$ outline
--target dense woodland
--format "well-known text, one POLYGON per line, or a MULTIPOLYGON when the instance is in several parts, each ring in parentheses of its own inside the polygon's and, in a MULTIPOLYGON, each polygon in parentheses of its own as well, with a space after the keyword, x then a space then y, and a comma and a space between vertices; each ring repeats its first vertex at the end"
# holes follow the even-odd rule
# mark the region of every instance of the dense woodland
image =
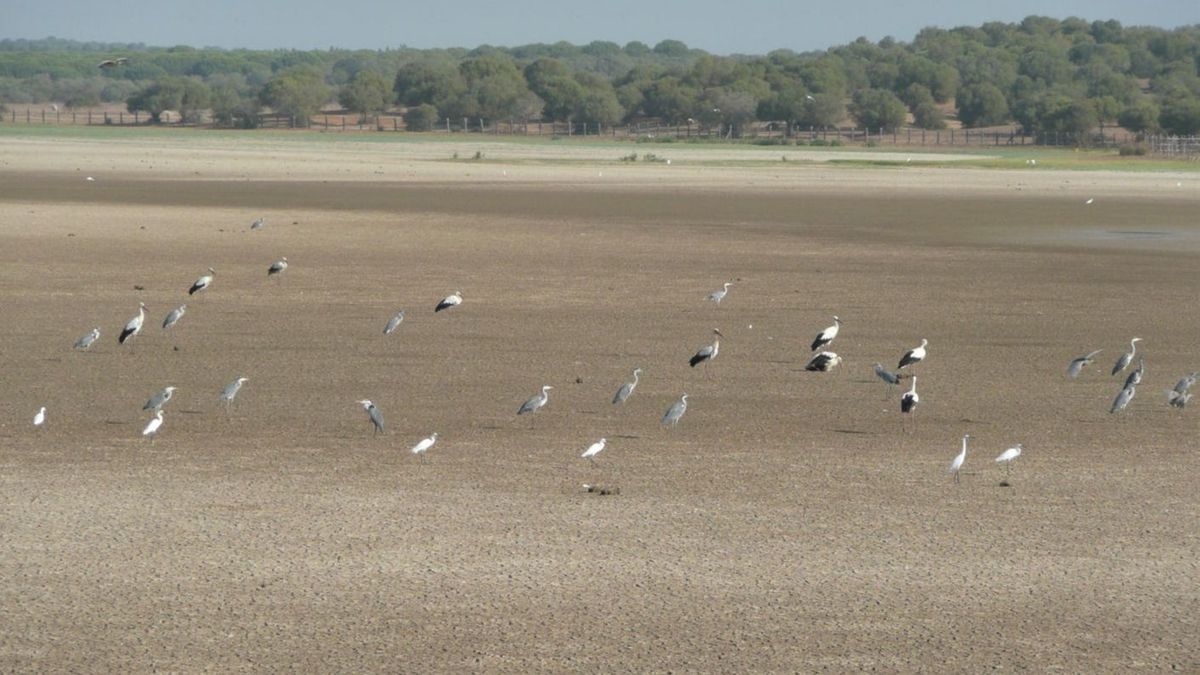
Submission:
POLYGON ((1134 132, 1200 133, 1200 25, 1171 29, 1123 26, 1118 22, 1031 16, 1018 23, 991 22, 978 27, 925 28, 909 43, 886 38, 876 43, 863 38, 828 50, 802 53, 780 49, 764 55, 716 56, 669 39, 652 46, 643 43, 535 44, 511 48, 265 51, 91 43, 57 39, 0 41, 0 103, 59 102, 78 109, 116 101, 157 121, 165 110, 191 121, 207 113, 219 126, 254 127, 265 110, 306 119, 331 101, 366 117, 400 106, 409 129, 429 129, 447 119, 550 120, 612 125, 652 118, 671 124, 722 125, 734 134, 751 121, 787 121, 787 129, 833 127, 848 118, 859 127, 891 129, 907 124, 929 129, 943 128, 949 115, 968 128, 1015 124, 1028 132, 1085 133, 1103 124, 1118 124, 1134 132), (123 65, 98 68, 99 61, 127 57, 123 65))

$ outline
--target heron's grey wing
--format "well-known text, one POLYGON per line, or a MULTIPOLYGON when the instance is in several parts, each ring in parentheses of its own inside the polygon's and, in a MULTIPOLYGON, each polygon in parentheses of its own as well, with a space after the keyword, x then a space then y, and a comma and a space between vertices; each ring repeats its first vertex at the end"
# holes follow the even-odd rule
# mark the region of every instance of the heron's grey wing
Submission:
POLYGON ((1070 364, 1067 370, 1067 376, 1073 379, 1077 377, 1085 365, 1088 361, 1088 357, 1081 357, 1073 360, 1070 364))
POLYGON ((536 409, 540 396, 534 396, 526 401, 519 409, 517 415, 524 414, 531 412, 536 409))
POLYGON ((375 426, 379 428, 381 431, 384 430, 384 421, 381 413, 376 407, 372 407, 369 412, 370 417, 375 426))
POLYGON ((626 383, 619 388, 612 401, 613 404, 618 404, 624 402, 629 396, 632 390, 631 383, 626 383))

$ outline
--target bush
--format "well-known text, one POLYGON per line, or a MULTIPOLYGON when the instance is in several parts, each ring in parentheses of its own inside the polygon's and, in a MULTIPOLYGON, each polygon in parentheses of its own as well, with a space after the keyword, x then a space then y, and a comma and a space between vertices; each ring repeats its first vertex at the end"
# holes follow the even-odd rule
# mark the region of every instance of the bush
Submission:
POLYGON ((440 118, 439 110, 433 105, 428 103, 424 103, 416 106, 410 107, 406 110, 403 116, 405 123, 406 129, 410 131, 430 131, 440 118))
POLYGON ((1122 145, 1119 149, 1119 156, 1143 156, 1147 154, 1148 150, 1144 145, 1122 145))

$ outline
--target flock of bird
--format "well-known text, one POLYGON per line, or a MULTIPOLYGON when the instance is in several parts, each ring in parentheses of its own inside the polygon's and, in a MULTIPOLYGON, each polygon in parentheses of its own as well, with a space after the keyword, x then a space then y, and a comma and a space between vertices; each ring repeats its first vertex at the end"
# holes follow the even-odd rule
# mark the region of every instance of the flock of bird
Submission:
MULTIPOLYGON (((925 361, 929 341, 923 338, 920 344, 901 355, 894 373, 879 363, 874 363, 874 373, 888 385, 887 395, 908 376, 912 385, 900 397, 900 412, 904 415, 914 414, 920 401, 915 375, 906 375, 905 370, 925 361)), ((827 348, 837 339, 843 323, 841 317, 834 315, 833 324, 818 332, 810 345, 811 357, 804 366, 806 371, 829 372, 842 363, 842 357, 827 348)), ((176 387, 169 385, 146 401, 142 409, 153 414, 141 434, 153 441, 164 425, 164 407, 173 397, 176 387)), ((1110 413, 1117 413, 1127 408, 1143 378, 1146 363, 1143 357, 1127 378, 1110 408, 1110 413)), ((697 350, 688 361, 692 368, 703 365, 707 376, 708 365, 719 356, 722 332, 713 328, 713 341, 697 350)), ((1184 409, 1191 397, 1190 390, 1199 374, 1194 372, 1180 380, 1167 394, 1169 406, 1184 409)), ((146 317, 146 304, 139 303, 138 313, 127 322, 117 338, 119 344, 126 345, 142 332, 146 317)), ((548 404, 552 385, 544 385, 539 393, 527 399, 516 411, 518 416, 535 414, 548 404)), ((660 423, 673 427, 680 422, 688 409, 688 393, 683 393, 664 413, 660 423)), ((634 368, 631 380, 621 385, 611 400, 614 405, 624 404, 635 392, 643 369, 634 368)), ((371 399, 357 401, 366 413, 375 434, 385 433, 383 414, 371 399)), ((1095 350, 1071 361, 1066 372, 1068 379, 1076 379, 1103 350, 1095 350)), ((237 378, 224 388, 218 399, 229 410, 248 378, 243 376, 237 378)), ((1115 376, 1129 367, 1136 356, 1138 337, 1133 337, 1128 351, 1119 356, 1110 373, 1115 376)), ((188 296, 195 296, 211 287, 216 277, 216 270, 211 267, 187 289, 188 296)), ((969 435, 962 438, 962 448, 948 468, 957 482, 966 461, 969 435)), ((463 292, 455 291, 438 302, 433 309, 436 314, 463 304, 463 292)), ((1010 472, 1012 462, 1022 455, 1022 445, 1018 443, 994 458, 1010 472)), ((188 305, 182 304, 168 312, 162 323, 165 332, 180 322, 186 314, 188 305)), ((94 328, 75 342, 74 349, 87 351, 100 339, 100 328, 94 328)), ((436 431, 412 447, 411 452, 422 459, 438 440, 436 431)), ((581 457, 594 464, 597 456, 606 447, 607 439, 603 438, 586 448, 581 457)), ((287 257, 282 257, 267 268, 267 278, 278 277, 288 269, 287 257)), ((403 309, 386 322, 383 333, 389 335, 396 331, 406 317, 403 309)), ((718 306, 728 295, 733 282, 727 282, 706 298, 718 306)), ((40 428, 46 424, 47 412, 43 405, 34 416, 33 425, 40 428)), ((252 231, 262 230, 266 221, 260 217, 249 226, 252 231)))

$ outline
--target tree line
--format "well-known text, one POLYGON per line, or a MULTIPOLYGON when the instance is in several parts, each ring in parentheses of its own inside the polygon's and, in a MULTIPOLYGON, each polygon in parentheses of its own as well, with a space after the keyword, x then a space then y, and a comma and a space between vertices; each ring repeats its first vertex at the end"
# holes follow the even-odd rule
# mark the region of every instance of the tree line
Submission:
POLYGON ((800 53, 780 49, 761 55, 716 56, 671 39, 656 44, 597 42, 579 46, 563 42, 506 48, 347 50, 227 50, 43 40, 0 40, 0 102, 60 101, 76 108, 117 101, 156 120, 169 109, 189 120, 208 110, 218 125, 253 127, 263 110, 293 116, 302 123, 331 100, 364 117, 403 105, 408 129, 426 130, 448 119, 549 120, 611 125, 653 118, 668 124, 721 125, 735 135, 746 125, 758 121, 786 122, 786 129, 833 127, 850 118, 856 126, 888 130, 907 124, 927 129, 944 128, 949 114, 969 128, 1014 124, 1031 133, 1060 132, 1083 134, 1100 125, 1118 124, 1134 132, 1157 131, 1183 135, 1200 133, 1200 25, 1172 29, 1122 26, 1120 22, 1030 16, 1018 23, 990 22, 977 27, 925 28, 910 42, 860 39, 822 51, 800 53), (126 65, 98 70, 96 62, 117 54, 129 57, 126 65))

